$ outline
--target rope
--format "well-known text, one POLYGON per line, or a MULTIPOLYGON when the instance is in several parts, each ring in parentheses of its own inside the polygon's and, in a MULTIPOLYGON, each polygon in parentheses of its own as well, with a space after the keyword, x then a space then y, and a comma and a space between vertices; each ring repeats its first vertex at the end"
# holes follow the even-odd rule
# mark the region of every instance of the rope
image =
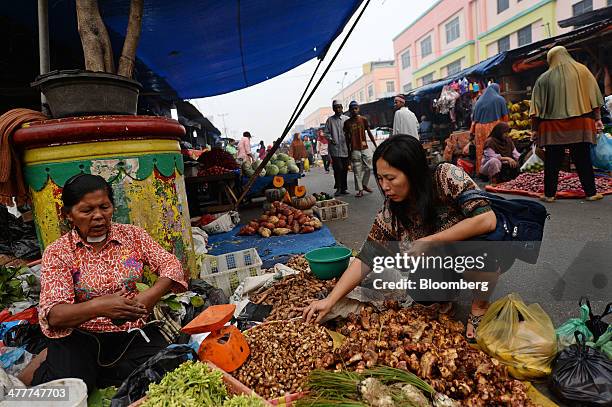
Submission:
POLYGON ((270 160, 272 156, 278 149, 280 145, 301 114, 312 97, 318 88, 346 43, 368 6, 371 0, 367 0, 342 42, 322 74, 306 99, 304 101, 304 96, 307 92, 310 85, 320 65, 325 57, 326 51, 324 52, 299 101, 282 134, 274 143, 271 149, 253 175, 249 180, 235 204, 234 209, 236 210, 249 191, 262 170, 270 160))
MULTIPOLYGON (((76 329, 81 333, 91 337, 96 341, 98 346, 97 359, 97 363, 99 367, 106 368, 111 367, 118 363, 123 357, 129 349, 133 342, 139 335, 133 335, 127 344, 124 349, 116 359, 109 363, 102 363, 101 359, 102 347, 101 343, 97 336, 92 333, 85 331, 86 330, 76 329)), ((150 325, 155 325, 163 322, 158 320, 154 320, 147 323, 141 328, 133 328, 127 331, 128 334, 133 332, 140 333, 147 343, 151 341, 145 333, 144 333, 143 329, 150 325)))

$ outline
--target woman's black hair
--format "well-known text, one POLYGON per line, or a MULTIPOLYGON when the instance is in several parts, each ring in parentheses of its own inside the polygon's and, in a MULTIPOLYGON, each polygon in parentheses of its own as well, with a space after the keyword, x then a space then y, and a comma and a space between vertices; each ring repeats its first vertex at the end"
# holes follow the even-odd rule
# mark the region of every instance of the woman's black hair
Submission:
POLYGON ((409 135, 395 135, 382 142, 376 149, 373 155, 373 168, 375 177, 378 181, 377 164, 378 160, 382 158, 391 166, 403 172, 409 181, 410 190, 407 199, 401 202, 389 201, 389 206, 395 227, 401 225, 408 228, 410 218, 417 216, 422 222, 424 227, 430 231, 434 231, 436 217, 434 207, 435 200, 434 191, 433 173, 428 164, 425 152, 419 140, 409 135))
POLYGON ((68 212, 88 193, 99 191, 106 191, 109 199, 114 206, 114 197, 112 188, 105 179, 98 175, 95 175, 80 173, 67 180, 63 187, 62 194, 63 210, 68 212))

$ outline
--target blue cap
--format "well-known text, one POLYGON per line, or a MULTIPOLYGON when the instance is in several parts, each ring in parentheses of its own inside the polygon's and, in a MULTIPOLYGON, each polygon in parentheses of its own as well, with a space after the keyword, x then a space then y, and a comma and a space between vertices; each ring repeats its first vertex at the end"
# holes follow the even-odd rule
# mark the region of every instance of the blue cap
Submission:
POLYGON ((349 108, 351 108, 355 106, 359 106, 358 102, 354 101, 351 101, 349 105, 349 108))

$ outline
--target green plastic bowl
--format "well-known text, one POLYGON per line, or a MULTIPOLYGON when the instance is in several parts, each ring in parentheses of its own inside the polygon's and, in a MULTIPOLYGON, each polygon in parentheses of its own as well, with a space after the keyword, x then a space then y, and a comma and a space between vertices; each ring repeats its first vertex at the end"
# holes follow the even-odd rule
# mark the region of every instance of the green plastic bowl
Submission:
POLYGON ((337 246, 335 247, 328 247, 316 249, 309 252, 305 255, 307 261, 313 274, 320 279, 327 280, 341 276, 348 266, 352 251, 345 247, 337 246))

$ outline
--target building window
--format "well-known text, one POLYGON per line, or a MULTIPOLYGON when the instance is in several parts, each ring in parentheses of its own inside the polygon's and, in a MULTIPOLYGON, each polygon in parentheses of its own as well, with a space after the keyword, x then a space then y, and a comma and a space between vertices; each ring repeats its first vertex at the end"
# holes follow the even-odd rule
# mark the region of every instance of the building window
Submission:
MULTIPOLYGON (((577 16, 586 12, 592 11, 593 9, 593 1, 591 0, 583 0, 573 5, 572 8, 573 12, 573 16, 577 16)), ((608 5, 610 5, 610 1, 608 1, 608 5)))
POLYGON ((445 25, 446 35, 446 43, 450 43, 459 38, 460 36, 460 28, 459 17, 455 17, 455 18, 445 25))
POLYGON ((433 72, 430 73, 422 77, 422 84, 423 86, 428 84, 432 82, 433 82, 433 72))
POLYGON ((408 50, 401 55, 401 59, 402 69, 406 69, 410 67, 411 63, 410 58, 410 51, 408 50))
POLYGON ((509 0, 497 0, 497 13, 499 14, 508 9, 509 7, 509 0))
POLYGON ((421 54, 422 58, 426 57, 432 53, 432 47, 431 36, 428 36, 428 37, 421 41, 421 54))
POLYGON ((359 102, 362 103, 364 102, 364 92, 363 90, 359 92, 359 102))
POLYGON ((412 89, 412 84, 410 83, 408 83, 403 86, 403 92, 406 93, 410 92, 412 89))
POLYGON ((387 93, 391 93, 395 92, 395 90, 394 81, 386 81, 386 85, 387 93))
POLYGON ((497 41, 498 45, 498 51, 499 53, 507 51, 510 49, 510 37, 508 36, 506 36, 501 38, 497 41))
POLYGON ((519 30, 518 31, 518 43, 519 47, 522 46, 529 44, 532 42, 532 30, 531 25, 529 25, 519 30))
POLYGON ((368 97, 370 100, 374 98, 374 89, 373 84, 370 84, 368 87, 368 97))
POLYGON ((447 74, 448 76, 456 74, 460 72, 461 70, 461 60, 457 60, 448 65, 447 66, 447 74))

